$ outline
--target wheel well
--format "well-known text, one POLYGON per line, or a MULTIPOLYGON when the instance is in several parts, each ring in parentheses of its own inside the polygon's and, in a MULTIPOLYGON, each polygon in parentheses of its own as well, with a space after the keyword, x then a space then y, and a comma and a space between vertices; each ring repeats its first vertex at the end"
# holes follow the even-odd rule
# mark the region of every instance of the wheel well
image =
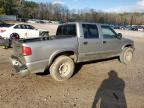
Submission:
POLYGON ((124 48, 129 47, 133 48, 133 45, 129 44, 127 45, 125 45, 124 48))
POLYGON ((53 63, 56 58, 62 55, 68 56, 69 57, 74 60, 75 63, 77 59, 77 58, 76 54, 72 51, 65 51, 67 52, 62 52, 57 54, 52 60, 51 63, 53 63))

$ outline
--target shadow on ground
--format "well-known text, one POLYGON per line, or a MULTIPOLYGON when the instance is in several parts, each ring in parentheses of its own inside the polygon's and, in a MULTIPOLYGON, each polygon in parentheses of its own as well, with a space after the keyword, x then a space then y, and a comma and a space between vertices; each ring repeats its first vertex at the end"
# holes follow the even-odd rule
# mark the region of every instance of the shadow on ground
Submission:
POLYGON ((125 84, 125 82, 120 78, 119 77, 116 71, 113 70, 108 73, 109 77, 103 81, 99 88, 98 89, 95 96, 93 103, 92 108, 127 108, 126 100, 124 92, 125 84))
MULTIPOLYGON (((95 63, 103 62, 113 60, 118 58, 119 57, 115 57, 111 58, 99 60, 96 60, 88 62, 78 63, 75 65, 75 70, 73 76, 74 76, 79 72, 83 65, 85 65, 95 63)), ((50 74, 49 69, 50 68, 46 68, 44 72, 35 73, 37 74, 35 75, 42 76, 46 76, 50 74)))

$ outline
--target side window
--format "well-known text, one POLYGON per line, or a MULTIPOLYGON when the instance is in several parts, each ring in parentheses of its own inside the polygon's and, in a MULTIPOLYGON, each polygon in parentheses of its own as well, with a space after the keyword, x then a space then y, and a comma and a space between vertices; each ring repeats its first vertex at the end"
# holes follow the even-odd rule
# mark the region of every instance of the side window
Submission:
POLYGON ((17 29, 21 29, 21 26, 19 25, 17 25, 13 28, 17 29))
POLYGON ((70 25, 65 25, 59 26, 57 31, 56 35, 61 36, 76 36, 76 25, 74 24, 68 24, 70 25))
POLYGON ((113 29, 108 26, 101 26, 103 35, 104 40, 105 39, 115 39, 117 34, 113 29))
POLYGON ((28 29, 34 29, 34 27, 30 25, 25 25, 25 28, 28 29))
POLYGON ((13 28, 18 29, 25 29, 26 28, 25 25, 21 24, 17 25, 13 28))
POLYGON ((97 26, 93 24, 82 24, 84 36, 84 38, 99 38, 99 35, 97 26))
POLYGON ((36 28, 30 25, 28 25, 30 29, 34 29, 36 28))
POLYGON ((20 25, 21 29, 26 29, 25 25, 21 24, 23 25, 20 25))
POLYGON ((28 25, 25 25, 25 29, 30 29, 28 25))

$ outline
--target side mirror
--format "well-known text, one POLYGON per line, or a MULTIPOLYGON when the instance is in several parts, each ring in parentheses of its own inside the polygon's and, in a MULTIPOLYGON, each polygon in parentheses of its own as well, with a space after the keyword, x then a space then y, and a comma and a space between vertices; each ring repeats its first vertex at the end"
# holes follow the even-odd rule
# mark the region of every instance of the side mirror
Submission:
POLYGON ((122 39, 122 34, 120 33, 118 33, 117 36, 119 39, 122 39))

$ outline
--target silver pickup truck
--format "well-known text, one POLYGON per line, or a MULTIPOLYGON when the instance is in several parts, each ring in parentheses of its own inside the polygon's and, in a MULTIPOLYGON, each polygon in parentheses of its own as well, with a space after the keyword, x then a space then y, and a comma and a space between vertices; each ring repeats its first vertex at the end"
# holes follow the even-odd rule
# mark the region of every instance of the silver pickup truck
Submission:
POLYGON ((24 76, 30 73, 44 72, 46 70, 44 69, 49 69, 51 75, 55 80, 59 81, 63 81, 68 79, 73 75, 76 63, 90 61, 114 57, 118 57, 121 63, 127 64, 132 60, 134 49, 134 42, 131 40, 124 38, 122 38, 122 34, 118 33, 116 33, 113 29, 106 25, 93 23, 75 22, 72 23, 68 23, 60 25, 59 26, 58 28, 55 36, 27 39, 20 40, 13 43, 13 55, 11 56, 11 60, 12 64, 16 71, 18 73, 24 76))

